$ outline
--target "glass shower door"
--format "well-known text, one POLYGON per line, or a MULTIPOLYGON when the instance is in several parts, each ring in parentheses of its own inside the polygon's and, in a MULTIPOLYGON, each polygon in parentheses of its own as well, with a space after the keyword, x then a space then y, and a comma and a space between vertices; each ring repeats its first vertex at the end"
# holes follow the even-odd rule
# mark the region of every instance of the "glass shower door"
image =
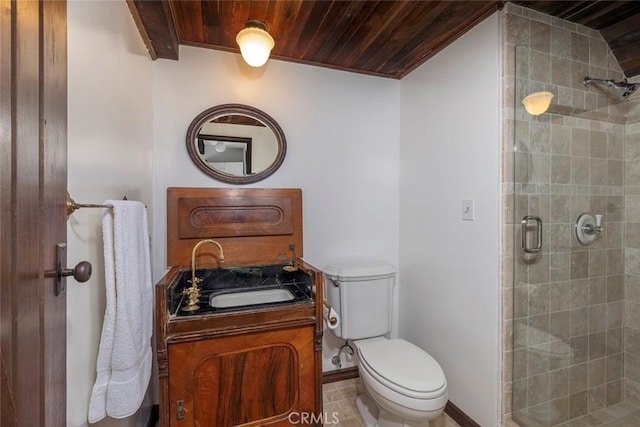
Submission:
MULTIPOLYGON (((617 100, 603 89, 583 85, 583 80, 590 68, 570 57, 575 52, 547 35, 546 42, 537 44, 543 37, 535 37, 515 47, 513 138, 514 145, 513 208, 513 321, 512 418, 522 426, 570 426, 572 422, 626 426, 635 406, 640 410, 640 394, 634 378, 640 379, 640 346, 632 324, 640 322, 640 316, 635 311, 640 308, 640 280, 631 279, 640 251, 624 245, 639 232, 634 231, 632 209, 640 213, 640 207, 628 206, 625 217, 625 202, 640 203, 640 196, 625 195, 625 183, 640 179, 640 173, 625 170, 630 161, 637 162, 640 171, 640 156, 629 150, 630 144, 640 145, 639 128, 629 116, 638 103, 617 100), (522 104, 525 97, 549 91, 553 96, 548 108, 522 104), (616 412, 622 416, 616 425, 616 412)), ((629 190, 640 195, 640 185, 629 190)))

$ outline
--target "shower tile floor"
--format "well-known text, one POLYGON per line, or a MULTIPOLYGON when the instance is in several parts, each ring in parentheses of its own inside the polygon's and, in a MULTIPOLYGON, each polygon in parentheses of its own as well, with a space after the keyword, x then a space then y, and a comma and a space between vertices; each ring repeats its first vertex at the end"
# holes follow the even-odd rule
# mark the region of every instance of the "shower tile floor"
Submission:
MULTIPOLYGON (((554 427, 640 427, 640 405, 623 401, 623 402, 604 408, 583 416, 565 422, 560 424, 554 424, 554 427)), ((521 421, 522 425, 514 422, 510 422, 506 425, 510 427, 522 426, 523 427, 543 427, 543 425, 535 421, 525 419, 521 421)))
MULTIPOLYGON (((323 412, 329 421, 336 419, 339 421, 332 424, 342 427, 367 427, 359 413, 355 402, 358 395, 362 389, 362 385, 359 378, 355 378, 326 384, 323 385, 323 394, 324 408, 323 412)), ((430 422, 430 427, 461 427, 447 415, 444 413, 430 422)), ((325 427, 331 425, 325 422, 325 427)), ((636 427, 640 424, 635 424, 636 427)))
POLYGON ((610 406, 576 419, 567 422, 559 425, 558 427, 591 427, 595 426, 602 427, 636 427, 640 426, 640 406, 625 402, 610 406))

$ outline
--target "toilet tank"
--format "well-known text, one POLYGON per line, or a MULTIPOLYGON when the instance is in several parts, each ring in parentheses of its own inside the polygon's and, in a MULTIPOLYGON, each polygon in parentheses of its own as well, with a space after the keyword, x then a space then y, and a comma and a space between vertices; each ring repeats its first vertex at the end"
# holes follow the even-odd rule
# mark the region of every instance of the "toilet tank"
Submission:
POLYGON ((355 340, 385 335, 391 330, 392 292, 395 283, 396 269, 393 265, 385 262, 358 262, 354 263, 336 264, 328 265, 324 270, 324 288, 327 301, 334 309, 340 318, 340 326, 329 331, 340 338, 355 340))

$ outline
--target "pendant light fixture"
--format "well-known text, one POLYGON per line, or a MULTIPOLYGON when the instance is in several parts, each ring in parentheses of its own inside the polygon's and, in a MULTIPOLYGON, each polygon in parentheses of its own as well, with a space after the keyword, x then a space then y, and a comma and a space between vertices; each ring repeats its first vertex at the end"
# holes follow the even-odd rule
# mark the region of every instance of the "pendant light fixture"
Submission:
POLYGON ((215 151, 219 153, 226 151, 226 147, 227 149, 225 142, 221 141, 218 141, 214 146, 215 151))
POLYGON ((238 44, 243 58, 247 64, 253 67, 260 67, 265 64, 269 57, 271 51, 275 44, 273 38, 267 31, 267 27, 264 22, 256 20, 248 20, 245 24, 245 28, 240 31, 235 38, 238 44))

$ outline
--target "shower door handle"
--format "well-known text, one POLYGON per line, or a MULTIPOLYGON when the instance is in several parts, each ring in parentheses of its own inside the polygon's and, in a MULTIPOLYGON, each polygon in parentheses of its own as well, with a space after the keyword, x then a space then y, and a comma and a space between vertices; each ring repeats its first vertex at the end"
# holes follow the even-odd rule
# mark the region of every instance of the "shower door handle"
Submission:
POLYGON ((525 253, 535 253, 539 252, 542 246, 542 221, 539 216, 531 215, 527 215, 522 219, 521 224, 521 244, 522 248, 525 253), (537 237, 536 244, 534 247, 529 246, 527 236, 528 235, 527 230, 532 220, 537 230, 537 237))

